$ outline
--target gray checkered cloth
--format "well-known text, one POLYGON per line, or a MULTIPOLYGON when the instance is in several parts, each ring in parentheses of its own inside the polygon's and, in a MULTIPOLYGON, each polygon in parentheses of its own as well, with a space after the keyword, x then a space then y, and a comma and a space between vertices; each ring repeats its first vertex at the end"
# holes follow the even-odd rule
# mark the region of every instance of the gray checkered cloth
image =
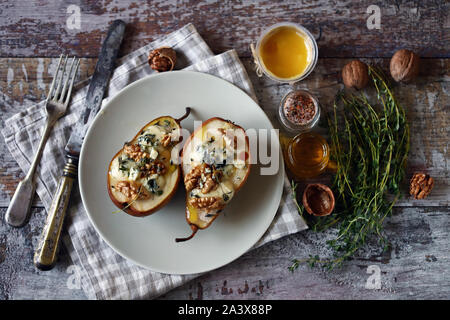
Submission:
MULTIPOLYGON (((198 276, 198 274, 190 276, 162 274, 137 266, 120 256, 103 241, 92 226, 86 214, 77 187, 73 192, 66 222, 66 232, 63 239, 70 256, 80 272, 82 289, 90 299, 133 299, 154 298, 198 276)), ((147 45, 120 59, 110 81, 108 91, 103 103, 130 83, 153 73, 147 62, 147 55, 150 50, 163 46, 173 47, 177 52, 178 59, 176 69, 184 69, 207 73, 220 77, 236 85, 250 95, 256 102, 256 97, 247 73, 234 49, 215 56, 191 23, 184 27, 147 45)), ((72 127, 79 117, 87 90, 86 82, 78 85, 71 103, 68 114, 59 120, 52 132, 43 153, 41 164, 37 171, 37 192, 45 207, 48 210, 65 162, 63 150, 71 132, 72 127)), ((45 114, 42 102, 6 120, 2 132, 9 150, 24 172, 28 171, 45 122, 45 114)), ((305 223, 298 214, 291 196, 289 181, 285 179, 284 193, 276 216, 270 227, 255 247, 307 228, 305 223)), ((56 59, 49 68, 56 69, 56 59)))

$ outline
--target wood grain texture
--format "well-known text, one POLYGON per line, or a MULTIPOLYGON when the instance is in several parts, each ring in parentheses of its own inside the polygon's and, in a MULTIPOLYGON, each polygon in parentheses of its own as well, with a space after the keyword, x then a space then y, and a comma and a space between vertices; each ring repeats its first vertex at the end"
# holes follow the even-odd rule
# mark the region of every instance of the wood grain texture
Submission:
POLYGON ((69 289, 67 283, 71 281, 70 276, 74 273, 68 273, 71 262, 69 257, 62 247, 56 267, 50 271, 41 271, 35 268, 33 261, 34 251, 43 227, 46 213, 42 208, 34 208, 31 213, 29 223, 22 228, 13 228, 6 224, 4 220, 5 208, 1 208, 0 211, 1 218, 0 223, 0 299, 84 299, 85 296, 81 289, 69 289))
POLYGON ((161 299, 322 299, 326 300, 347 299, 448 299, 450 295, 449 275, 447 269, 450 257, 444 249, 449 247, 447 233, 445 229, 448 223, 449 208, 439 208, 432 211, 422 208, 396 209, 395 214, 387 222, 387 232, 392 241, 393 246, 391 250, 384 253, 378 250, 375 244, 357 256, 341 269, 330 272, 313 269, 304 265, 292 274, 287 268, 293 256, 304 258, 311 254, 327 255, 324 249, 327 234, 318 234, 308 231, 289 236, 246 254, 233 263, 199 278, 165 295, 161 299), (366 269, 370 265, 377 265, 381 270, 381 290, 366 289, 366 283, 369 276, 366 269), (444 226, 437 227, 437 222, 447 220, 444 226))
MULTIPOLYGON (((39 101, 45 99, 54 74, 58 59, 44 58, 22 58, 18 59, 14 58, 0 58, 0 110, 1 114, 0 125, 4 127, 4 120, 19 112, 24 110, 39 101)), ((2 137, 0 144, 0 160, 2 164, 0 170, 0 206, 7 206, 16 188, 18 183, 25 175, 18 166, 16 162, 9 153, 2 137)), ((96 59, 82 59, 80 65, 77 78, 81 81, 86 80, 94 72, 96 59)), ((37 196, 34 203, 35 206, 42 206, 37 196)))
MULTIPOLYGON (((56 57, 62 52, 83 57, 78 79, 87 79, 92 73, 105 31, 112 20, 119 18, 129 23, 121 56, 192 21, 215 53, 236 48, 249 73, 261 106, 278 128, 275 111, 281 99, 292 87, 255 76, 248 44, 254 42, 265 27, 280 21, 290 21, 302 23, 316 35, 322 34, 319 44, 320 59, 315 71, 296 87, 307 89, 316 94, 325 110, 330 107, 335 93, 341 88, 340 69, 353 57, 362 57, 365 62, 382 66, 385 70, 394 51, 403 47, 413 49, 423 58, 420 77, 409 85, 395 85, 395 94, 406 109, 411 126, 411 151, 408 164, 408 178, 415 170, 425 170, 436 179, 434 190, 426 200, 412 201, 408 196, 398 202, 393 216, 386 220, 386 233, 393 246, 386 252, 381 252, 377 243, 371 243, 341 269, 329 273, 302 265, 294 274, 287 270, 292 258, 305 259, 310 253, 326 257, 330 255, 325 242, 332 234, 307 231, 291 235, 250 252, 228 265, 207 274, 165 295, 161 299, 450 299, 449 246, 450 182, 448 145, 450 100, 449 93, 450 3, 444 0, 414 1, 325 1, 266 1, 193 1, 154 1, 138 2, 130 0, 14 1, 0 1, 0 97, 1 127, 5 119, 44 98, 56 66, 56 57), (382 290, 365 289, 369 264, 381 267, 382 290), (374 4, 381 8, 381 30, 370 30, 366 27, 367 7, 374 4), (81 7, 81 29, 69 30, 66 24, 69 14, 67 9, 72 3, 81 7)), ((6 208, 18 182, 23 175, 0 138, 0 295, 0 299, 85 299, 84 293, 73 284, 73 272, 70 259, 63 250, 55 270, 44 272, 35 269, 32 263, 34 248, 43 225, 46 213, 36 196, 29 223, 22 229, 11 228, 3 222, 6 208)), ((305 182, 300 185, 300 193, 305 182)))
MULTIPOLYGON (((330 233, 317 233, 306 231, 291 235, 263 246, 244 255, 230 264, 196 279, 178 288, 159 298, 164 299, 450 299, 450 275, 448 271, 450 246, 450 236, 448 232, 450 211, 448 207, 422 208, 397 208, 393 216, 387 219, 386 226, 387 235, 393 246, 388 252, 381 252, 377 244, 372 243, 341 269, 330 272, 310 268, 304 265, 292 274, 288 269, 293 258, 304 258, 311 254, 327 257, 330 253, 326 248, 325 241, 330 237, 330 233), (377 265, 381 270, 381 290, 366 289, 366 283, 369 276, 366 269, 370 265, 377 265)), ((22 229, 12 229, 3 222, 5 208, 0 211, 0 299, 85 299, 84 292, 69 285, 73 272, 70 268, 71 263, 64 251, 55 269, 48 272, 38 271, 32 264, 32 257, 43 222, 45 213, 44 209, 34 209, 29 224, 22 229)))
POLYGON ((129 52, 154 39, 158 35, 168 33, 190 22, 194 23, 199 31, 216 53, 235 47, 241 56, 250 56, 249 43, 256 40, 262 31, 272 24, 283 21, 290 21, 303 24, 317 36, 322 32, 320 43, 320 57, 390 57, 398 48, 407 47, 426 57, 448 57, 449 37, 449 20, 450 3, 444 0, 432 1, 375 1, 371 0, 357 1, 331 1, 325 0, 315 1, 277 0, 240 1, 228 0, 198 1, 194 0, 180 1, 158 0, 154 1, 92 0, 54 1, 32 0, 34 1, 5 1, 0 8, 0 56, 5 57, 59 56, 62 47, 65 52, 82 57, 93 57, 97 56, 108 23, 115 19, 122 19, 128 24, 122 54, 129 52), (366 24, 370 15, 366 12, 370 5, 378 5, 381 13, 381 29, 369 30, 366 24), (69 5, 78 5, 81 10, 80 29, 68 29, 67 22, 71 15, 67 10, 69 5))

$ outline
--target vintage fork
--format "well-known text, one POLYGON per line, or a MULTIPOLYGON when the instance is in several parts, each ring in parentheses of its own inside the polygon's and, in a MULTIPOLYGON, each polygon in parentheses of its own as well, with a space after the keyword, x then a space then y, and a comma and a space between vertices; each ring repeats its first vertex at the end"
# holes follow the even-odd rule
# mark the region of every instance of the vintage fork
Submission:
POLYGON ((23 226, 27 220, 33 197, 35 190, 35 172, 48 137, 51 130, 56 121, 65 114, 69 103, 80 60, 74 56, 71 62, 69 71, 66 71, 66 66, 69 59, 65 56, 61 55, 58 64, 46 101, 46 107, 47 121, 36 153, 26 176, 19 184, 12 198, 6 213, 5 218, 6 222, 12 226, 17 227, 23 226), (60 68, 62 72, 58 79, 60 68))

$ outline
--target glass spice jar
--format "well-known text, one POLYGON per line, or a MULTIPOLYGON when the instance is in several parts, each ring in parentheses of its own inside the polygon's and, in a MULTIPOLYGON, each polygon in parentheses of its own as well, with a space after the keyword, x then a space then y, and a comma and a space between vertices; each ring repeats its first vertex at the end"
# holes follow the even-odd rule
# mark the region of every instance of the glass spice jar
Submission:
POLYGON ((285 95, 279 106, 278 113, 278 118, 284 129, 292 133, 298 133, 311 130, 316 124, 320 117, 320 108, 318 100, 312 94, 305 90, 294 90, 285 95))

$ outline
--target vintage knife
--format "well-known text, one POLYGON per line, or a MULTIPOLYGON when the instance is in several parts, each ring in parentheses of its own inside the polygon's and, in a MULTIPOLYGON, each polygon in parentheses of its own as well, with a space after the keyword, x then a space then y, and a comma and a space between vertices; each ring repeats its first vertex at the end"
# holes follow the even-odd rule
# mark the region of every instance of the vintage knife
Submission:
POLYGON ((120 20, 115 20, 110 27, 106 38, 103 43, 98 61, 97 62, 94 73, 91 79, 85 101, 85 108, 80 118, 79 122, 75 125, 65 149, 66 155, 66 163, 50 208, 40 241, 34 256, 34 263, 36 267, 42 270, 49 270, 55 265, 60 235, 74 179, 77 179, 78 161, 82 143, 86 132, 90 124, 100 109, 103 97, 110 78, 125 30, 125 23, 120 20))

